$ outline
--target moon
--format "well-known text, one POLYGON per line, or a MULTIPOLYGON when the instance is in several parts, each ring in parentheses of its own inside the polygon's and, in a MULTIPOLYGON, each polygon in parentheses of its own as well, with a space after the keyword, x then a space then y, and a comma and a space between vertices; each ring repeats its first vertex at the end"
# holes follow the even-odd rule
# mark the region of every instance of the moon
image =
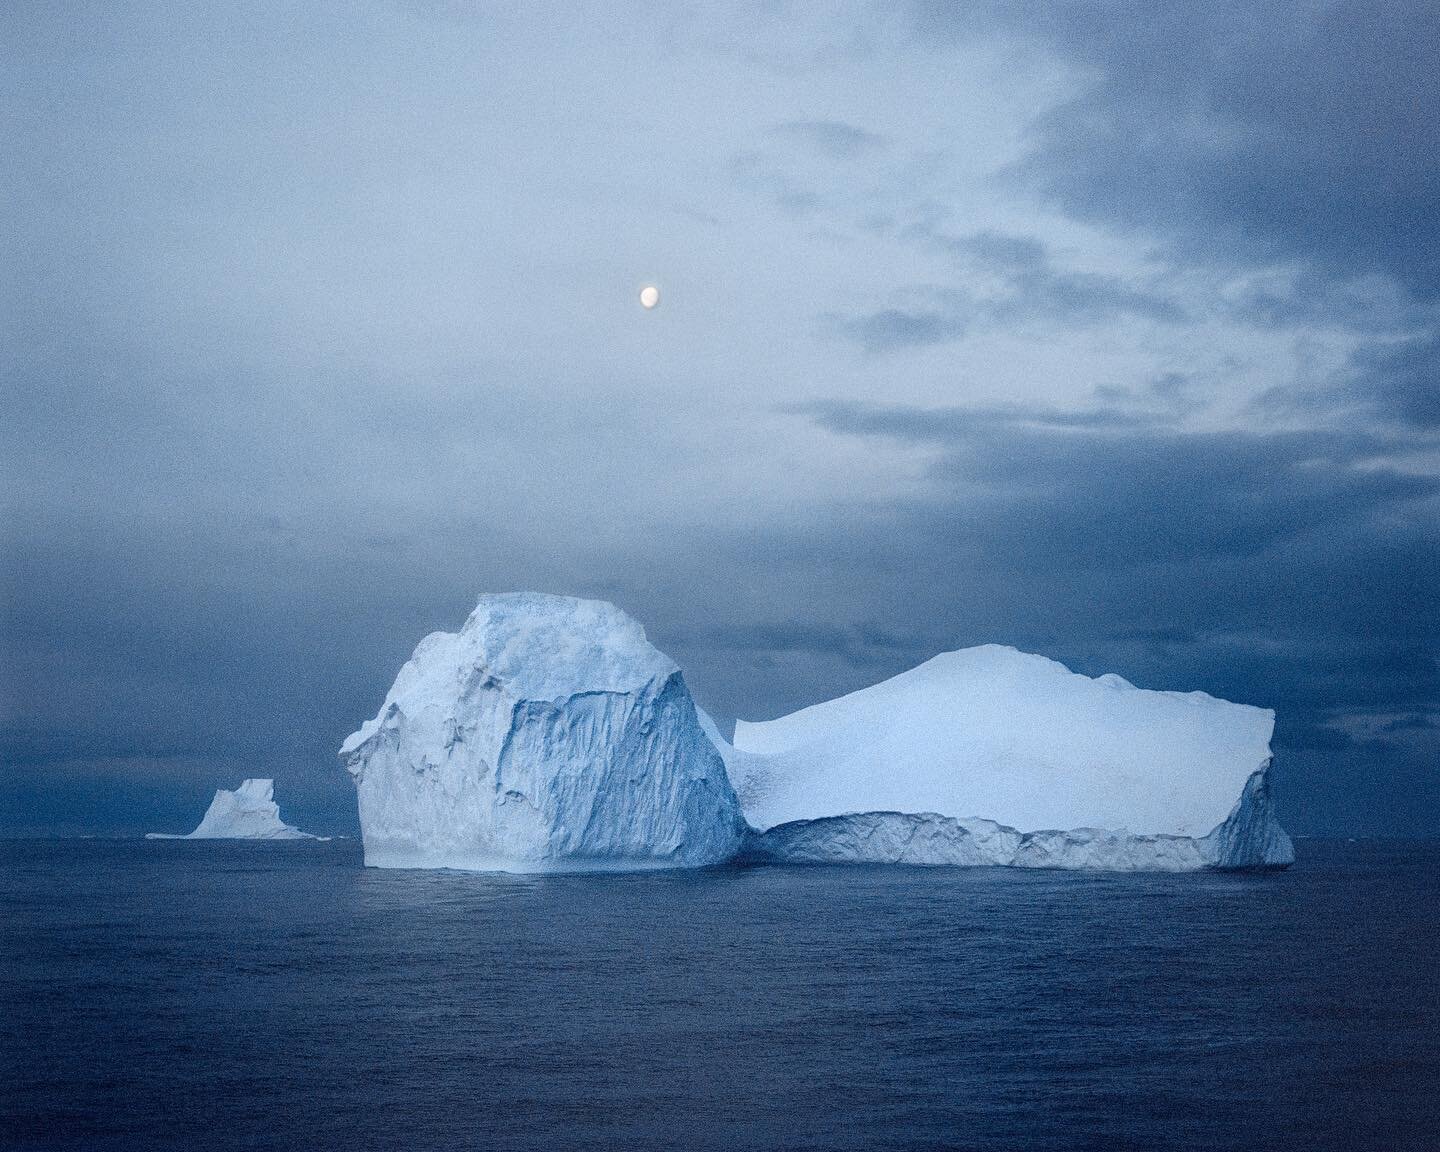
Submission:
POLYGON ((639 296, 640 302, 644 308, 648 310, 653 309, 658 305, 660 297, 659 289, 653 285, 646 285, 641 290, 639 296))

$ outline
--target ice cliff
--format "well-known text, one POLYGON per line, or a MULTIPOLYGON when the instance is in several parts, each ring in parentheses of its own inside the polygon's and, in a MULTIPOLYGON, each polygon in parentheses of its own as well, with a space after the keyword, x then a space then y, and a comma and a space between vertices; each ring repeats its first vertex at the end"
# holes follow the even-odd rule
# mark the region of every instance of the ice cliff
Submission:
POLYGON ((308 839, 315 838, 281 821, 278 807, 273 797, 273 779, 247 779, 234 791, 218 789, 200 824, 193 832, 183 836, 156 833, 146 834, 149 839, 308 839))
POLYGON ((720 754, 699 726, 695 707, 678 666, 649 644, 640 625, 609 603, 537 594, 485 595, 458 633, 434 633, 423 640, 399 673, 377 716, 348 738, 340 750, 356 782, 366 864, 373 866, 519 871, 702 866, 734 857, 747 831, 720 754))
POLYGON ((1220 700, 1206 694, 1140 690, 1115 674, 1091 679, 1049 659, 993 644, 944 654, 877 685, 769 722, 737 724, 732 745, 704 718, 754 830, 743 853, 749 858, 778 861, 1012 865, 1026 867, 1175 870, 1285 866, 1293 861, 1291 841, 1276 821, 1267 782, 1274 712, 1220 700))

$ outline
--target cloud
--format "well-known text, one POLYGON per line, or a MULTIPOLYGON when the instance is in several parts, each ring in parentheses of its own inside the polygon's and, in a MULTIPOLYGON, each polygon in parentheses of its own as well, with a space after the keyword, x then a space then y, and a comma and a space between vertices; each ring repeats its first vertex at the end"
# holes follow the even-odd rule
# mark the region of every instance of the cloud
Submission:
POLYGON ((1125 316, 1136 316, 1167 324, 1177 324, 1186 319, 1185 309, 1171 296, 1153 286, 1137 284, 1119 276, 1059 269, 1048 247, 1036 237, 987 231, 952 237, 932 227, 919 231, 924 241, 991 273, 1000 282, 1000 290, 985 302, 984 311, 990 323, 1007 323, 1042 320, 1064 323, 1093 323, 1125 316))
POLYGON ((886 308, 856 316, 831 316, 829 321, 837 331, 874 354, 916 347, 923 347, 946 343, 963 337, 970 325, 961 308, 950 310, 886 308))
POLYGON ((1362 522, 1385 509, 1396 509, 1440 495, 1440 479, 1375 463, 1397 445, 1362 433, 1180 433, 1157 429, 1137 429, 1126 415, 1102 409, 1069 413, 1039 410, 1028 417, 1023 408, 935 409, 831 402, 805 408, 821 426, 842 433, 940 445, 947 450, 931 470, 938 483, 963 491, 978 547, 1010 564, 1032 563, 1042 550, 1064 557, 1066 563, 1129 567, 1157 560, 1178 561, 1221 555, 1253 556, 1290 536, 1362 522))
POLYGON ((998 425, 1054 429, 1134 427, 1147 421, 1143 416, 1111 406, 1069 410, 1014 404, 921 409, 902 405, 884 405, 831 401, 809 401, 779 406, 780 412, 811 417, 819 425, 833 431, 862 436, 884 436, 909 442, 949 445, 994 431, 998 425))
POLYGON ((879 134, 843 122, 832 120, 796 120, 778 124, 771 130, 774 135, 803 144, 833 158, 847 159, 882 149, 886 146, 885 138, 879 134))
POLYGON ((1434 459, 1440 427, 1440 332, 1423 335, 1361 342, 1337 369, 1320 382, 1294 382, 1269 388, 1255 398, 1251 409, 1262 418, 1299 416, 1334 424, 1345 421, 1398 429, 1412 438, 1417 451, 1434 459))
POLYGON ((788 215, 798 217, 808 216, 823 206, 823 198, 816 192, 799 184, 778 162, 760 152, 746 151, 738 153, 731 158, 730 169, 733 176, 743 187, 763 196, 788 215))
POLYGON ((1380 413, 1427 431, 1440 431, 1440 334, 1432 334, 1395 343, 1363 346, 1352 360, 1353 389, 1371 400, 1380 413))
POLYGON ((923 41, 943 44, 1007 31, 1039 43, 1073 71, 1079 91, 1040 116, 1031 130, 1031 151, 1015 174, 1075 217, 1166 236, 1188 260, 1303 261, 1342 277, 1383 271, 1423 298, 1440 295, 1440 190, 1433 158, 1440 153, 1440 89, 1433 82, 1433 61, 1440 52, 1440 23, 1429 0, 1405 0, 1381 5, 1360 1, 1293 4, 1228 2, 1157 9, 1138 0, 1105 5, 1065 2, 1044 7, 1005 2, 959 6, 921 0, 911 5, 913 28, 923 41))
POLYGON ((868 669, 902 654, 909 655, 915 648, 915 636, 901 634, 873 622, 861 621, 844 626, 790 621, 786 622, 742 623, 708 629, 697 629, 691 633, 690 641, 721 652, 734 650, 768 654, 797 652, 814 653, 838 657, 855 667, 868 669))
POLYGON ((1036 237, 989 231, 950 236, 932 221, 908 225, 897 233, 908 242, 941 253, 956 265, 962 287, 916 287, 895 294, 903 303, 865 313, 830 318, 834 328, 873 354, 958 341, 975 329, 1037 327, 1053 333, 1057 328, 1093 326, 1132 317, 1172 327, 1187 320, 1187 311, 1174 294, 1140 279, 1057 267, 1047 246, 1036 237))

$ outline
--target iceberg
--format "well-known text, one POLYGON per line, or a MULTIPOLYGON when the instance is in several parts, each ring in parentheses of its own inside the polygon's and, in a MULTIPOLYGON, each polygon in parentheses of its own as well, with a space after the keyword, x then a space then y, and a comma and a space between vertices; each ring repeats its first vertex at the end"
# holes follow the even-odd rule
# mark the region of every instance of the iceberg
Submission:
POLYGON ((221 789, 217 791, 199 826, 191 833, 184 835, 149 833, 146 839, 319 839, 281 821, 278 807, 273 797, 273 779, 256 779, 244 780, 238 788, 232 791, 221 789))
POLYGON ((879 684, 765 723, 737 722, 733 740, 726 742, 707 716, 706 733, 719 748, 752 831, 742 854, 748 859, 787 862, 857 862, 1180 871, 1199 869, 1283 867, 1293 862, 1293 846, 1276 819, 1268 785, 1274 712, 1221 700, 1206 694, 1143 690, 1112 674, 1092 679, 1049 659, 996 644, 946 653, 879 684))
POLYGON ((882 683, 768 722, 738 722, 731 741, 693 701, 679 668, 649 643, 641 626, 610 603, 520 592, 482 597, 460 632, 428 635, 401 669, 378 714, 345 741, 340 751, 356 785, 367 866, 528 872, 706 866, 727 861, 842 862, 1164 871, 1281 867, 1293 862, 1293 846, 1277 820, 1267 783, 1274 712, 1206 695, 1140 689, 1115 674, 1089 678, 1047 658, 992 644, 948 653, 882 683))
POLYGON ((519 592, 483 596, 459 632, 426 636, 400 671, 378 714, 345 741, 340 751, 356 785, 366 865, 385 868, 445 868, 487 871, 619 870, 713 865, 733 858, 748 832, 721 755, 703 730, 680 668, 649 643, 640 625, 611 603, 519 592))

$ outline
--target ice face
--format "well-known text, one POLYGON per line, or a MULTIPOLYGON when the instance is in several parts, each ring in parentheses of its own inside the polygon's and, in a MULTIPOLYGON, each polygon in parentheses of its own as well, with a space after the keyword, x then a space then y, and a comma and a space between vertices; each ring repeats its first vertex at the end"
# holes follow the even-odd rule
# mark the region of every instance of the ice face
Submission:
POLYGON ((281 821, 278 807, 273 798, 273 779, 247 779, 234 791, 218 789, 198 828, 183 838, 150 833, 151 839, 307 839, 312 837, 281 821))
POLYGON ((1274 713, 1205 695, 1141 690, 1114 674, 1091 680, 1043 657, 993 645, 947 653, 881 684, 770 722, 737 724, 733 746, 710 727, 750 822, 757 830, 745 852, 764 859, 933 863, 1180 870, 1195 868, 1281 866, 1294 860, 1290 841, 1275 820, 1266 781, 1274 713))
POLYGON ((1229 818, 1205 838, 1142 834, 1092 828, 1024 833, 989 820, 956 818, 930 813, 868 812, 784 823, 749 837, 741 856, 755 862, 800 863, 866 863, 1078 869, 1117 871, 1190 871, 1205 868, 1235 869, 1284 867, 1293 862, 1293 846, 1272 815, 1263 771, 1254 774, 1229 818))
POLYGON ((428 636, 401 670, 379 713, 346 741, 340 751, 356 781, 367 865, 521 871, 699 866, 727 860, 737 851, 746 829, 718 751, 702 731, 680 669, 648 643, 640 625, 609 603, 535 594, 484 596, 459 633, 428 636))

